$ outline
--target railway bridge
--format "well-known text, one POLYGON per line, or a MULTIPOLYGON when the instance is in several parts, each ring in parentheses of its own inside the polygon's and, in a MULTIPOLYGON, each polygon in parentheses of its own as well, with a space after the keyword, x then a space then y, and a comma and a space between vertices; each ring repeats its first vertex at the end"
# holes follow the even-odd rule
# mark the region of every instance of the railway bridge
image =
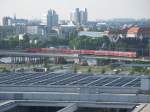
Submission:
POLYGON ((101 56, 87 55, 80 55, 70 54, 54 53, 34 53, 19 51, 8 51, 0 50, 0 57, 13 57, 12 61, 13 60, 16 60, 16 57, 19 57, 20 60, 24 60, 26 58, 29 60, 33 58, 33 59, 36 58, 42 59, 48 57, 62 57, 76 59, 80 59, 78 58, 83 59, 107 59, 116 60, 131 61, 143 61, 145 62, 150 61, 150 59, 148 58, 144 59, 146 58, 136 58, 120 57, 105 56, 101 56))

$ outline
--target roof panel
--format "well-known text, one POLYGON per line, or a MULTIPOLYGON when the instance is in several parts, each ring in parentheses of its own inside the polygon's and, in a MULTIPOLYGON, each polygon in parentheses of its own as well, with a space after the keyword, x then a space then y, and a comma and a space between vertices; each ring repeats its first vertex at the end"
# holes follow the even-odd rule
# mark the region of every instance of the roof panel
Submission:
POLYGON ((65 73, 19 73, 0 73, 0 85, 7 85, 5 84, 12 86, 12 85, 19 86, 17 85, 21 86, 28 85, 26 86, 32 85, 36 86, 43 85, 41 86, 59 85, 76 86, 100 86, 107 87, 105 86, 112 87, 140 87, 140 83, 141 79, 140 78, 135 76, 136 77, 125 76, 127 77, 120 76, 110 75, 101 75, 83 74, 65 73))

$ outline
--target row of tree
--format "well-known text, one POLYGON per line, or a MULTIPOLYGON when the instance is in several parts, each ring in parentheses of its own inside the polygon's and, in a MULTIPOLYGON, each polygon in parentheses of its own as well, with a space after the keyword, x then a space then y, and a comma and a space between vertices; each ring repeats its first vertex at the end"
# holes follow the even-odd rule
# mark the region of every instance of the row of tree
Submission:
POLYGON ((25 37, 21 40, 20 41, 18 36, 12 38, 6 39, 0 39, 0 49, 18 49, 33 48, 37 48, 54 46, 59 46, 63 45, 68 46, 72 49, 80 49, 97 50, 106 50, 123 51, 135 51, 139 53, 141 55, 150 55, 150 49, 149 51, 150 44, 149 46, 148 40, 127 39, 121 39, 115 43, 110 41, 108 37, 104 36, 105 37, 93 38, 84 36, 80 37, 76 36, 77 35, 73 35, 68 38, 60 38, 54 37, 46 39, 37 39, 36 43, 31 42, 31 41, 28 36, 23 36, 25 37))
POLYGON ((109 39, 107 37, 93 38, 88 37, 84 36, 80 37, 78 37, 71 40, 70 40, 69 44, 72 49, 85 49, 94 50, 103 48, 104 49, 108 48, 108 46, 110 43, 109 39))

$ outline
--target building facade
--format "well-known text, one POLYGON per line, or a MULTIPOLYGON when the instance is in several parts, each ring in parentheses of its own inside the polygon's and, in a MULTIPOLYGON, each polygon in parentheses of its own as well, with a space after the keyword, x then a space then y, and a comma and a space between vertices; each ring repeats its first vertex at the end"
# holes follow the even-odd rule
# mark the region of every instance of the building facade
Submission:
POLYGON ((11 17, 3 17, 2 22, 3 26, 11 26, 13 21, 11 17))
POLYGON ((47 26, 48 28, 52 28, 53 26, 57 26, 58 24, 58 18, 59 20, 58 15, 55 11, 55 10, 50 9, 48 12, 47 17, 47 26))
POLYGON ((76 24, 77 25, 86 25, 88 20, 88 13, 86 7, 84 11, 79 9, 80 8, 76 8, 75 11, 70 14, 70 20, 76 24))
POLYGON ((15 28, 12 26, 0 26, 0 39, 3 39, 7 37, 11 36, 15 34, 15 28))
POLYGON ((141 39, 146 38, 150 38, 150 27, 132 27, 128 29, 127 34, 127 38, 137 38, 141 39))
POLYGON ((58 28, 58 32, 59 38, 65 38, 63 39, 68 38, 72 35, 76 35, 77 31, 76 33, 76 27, 73 23, 69 23, 66 25, 60 25, 59 30, 58 28))

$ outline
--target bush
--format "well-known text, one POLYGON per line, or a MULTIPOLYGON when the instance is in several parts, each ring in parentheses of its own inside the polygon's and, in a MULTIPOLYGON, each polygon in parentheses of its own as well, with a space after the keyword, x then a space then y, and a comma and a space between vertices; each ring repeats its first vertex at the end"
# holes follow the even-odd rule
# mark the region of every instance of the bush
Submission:
POLYGON ((91 71, 91 67, 88 68, 88 73, 91 73, 92 69, 91 71))
POLYGON ((10 70, 9 70, 4 67, 5 68, 2 68, 1 72, 10 72, 10 70))
POLYGON ((102 70, 101 70, 102 75, 103 74, 107 71, 103 68, 102 70))
POLYGON ((76 73, 77 73, 77 68, 76 64, 73 68, 73 72, 76 73))

